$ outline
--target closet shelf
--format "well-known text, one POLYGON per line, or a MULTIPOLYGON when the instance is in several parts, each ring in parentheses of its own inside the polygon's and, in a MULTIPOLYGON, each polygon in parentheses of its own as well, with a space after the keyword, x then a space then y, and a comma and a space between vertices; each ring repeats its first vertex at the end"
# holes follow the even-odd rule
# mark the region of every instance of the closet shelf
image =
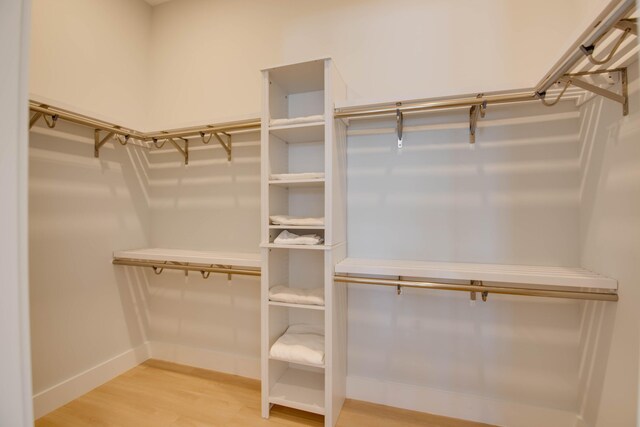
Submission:
POLYGON ((269 185, 289 188, 292 187, 320 187, 324 186, 325 182, 325 178, 315 178, 313 179, 305 179, 283 180, 269 180, 269 185))
POLYGON ((261 247, 264 248, 290 249, 313 250, 327 250, 331 249, 331 246, 325 245, 287 245, 281 244, 270 243, 266 244, 262 244, 261 247))
POLYGON ((141 249, 120 251, 114 251, 112 264, 125 266, 146 267, 152 268, 156 274, 161 274, 165 269, 174 270, 199 272, 205 280, 212 273, 221 273, 229 276, 234 275, 261 276, 261 262, 258 254, 213 252, 158 248, 141 249))
POLYGON ((276 404, 322 415, 325 415, 324 378, 324 372, 312 372, 305 370, 293 368, 288 368, 271 389, 269 395, 269 403, 276 404))
POLYGON ((297 229, 298 230, 323 230, 325 229, 324 225, 318 225, 302 226, 296 225, 292 226, 282 225, 276 225, 273 224, 269 225, 270 230, 271 229, 282 230, 286 229, 291 230, 297 229))
POLYGON ((399 292, 402 287, 410 287, 471 292, 473 300, 476 292, 481 292, 485 300, 488 293, 594 300, 617 301, 617 281, 582 268, 466 263, 460 263, 347 258, 335 266, 335 282, 396 286, 399 292), (469 284, 447 283, 451 281, 467 281, 469 284), (363 277, 361 276, 388 276, 384 278, 363 277), (483 284, 490 281, 490 285, 483 284))
POLYGON ((322 142, 324 141, 324 121, 320 121, 318 122, 293 124, 289 125, 283 125, 271 126, 269 129, 270 133, 280 139, 288 143, 299 143, 322 142))
POLYGON ((282 358, 275 357, 270 355, 268 359, 298 365, 311 367, 320 369, 324 369, 326 365, 319 365, 311 363, 307 363, 299 361, 294 360, 290 360, 282 358))
POLYGON ((269 305, 271 306, 275 306, 291 308, 307 309, 311 310, 324 311, 326 306, 308 304, 286 303, 285 302, 273 301, 269 300, 269 305))

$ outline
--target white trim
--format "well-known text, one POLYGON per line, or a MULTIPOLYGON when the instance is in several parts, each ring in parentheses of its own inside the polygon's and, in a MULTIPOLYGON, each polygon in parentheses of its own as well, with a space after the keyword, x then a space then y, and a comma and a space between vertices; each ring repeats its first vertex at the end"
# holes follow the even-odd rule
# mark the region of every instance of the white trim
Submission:
POLYGON ((361 400, 400 408, 472 421, 514 427, 538 427, 543 426, 566 427, 572 427, 581 426, 577 422, 577 414, 570 411, 559 410, 500 400, 491 399, 480 396, 441 390, 419 386, 383 381, 375 379, 353 376, 347 376, 347 398, 361 400))
POLYGON ((259 357, 244 356, 232 353, 219 352, 200 348, 189 347, 184 345, 160 342, 149 342, 150 355, 152 359, 161 360, 203 369, 240 376, 253 379, 260 379, 260 361, 259 357))
POLYGON ((116 356, 78 374, 60 383, 38 393, 33 396, 34 411, 34 415, 36 419, 41 417, 75 399, 116 377, 149 359, 150 355, 148 344, 145 343, 136 348, 128 350, 116 356))

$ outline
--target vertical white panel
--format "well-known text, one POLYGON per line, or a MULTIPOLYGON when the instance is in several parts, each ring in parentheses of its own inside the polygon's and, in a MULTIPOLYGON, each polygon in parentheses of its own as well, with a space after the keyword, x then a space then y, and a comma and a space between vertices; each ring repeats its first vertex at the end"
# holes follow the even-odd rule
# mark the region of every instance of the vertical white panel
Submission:
POLYGON ((0 348, 0 376, 2 383, 0 390, 0 425, 25 427, 33 425, 31 373, 29 331, 29 312, 27 232, 27 158, 28 144, 27 133, 28 121, 27 90, 30 5, 30 0, 0 2, 0 56, 2 60, 0 67, 0 131, 2 142, 0 149, 0 237, 0 348))

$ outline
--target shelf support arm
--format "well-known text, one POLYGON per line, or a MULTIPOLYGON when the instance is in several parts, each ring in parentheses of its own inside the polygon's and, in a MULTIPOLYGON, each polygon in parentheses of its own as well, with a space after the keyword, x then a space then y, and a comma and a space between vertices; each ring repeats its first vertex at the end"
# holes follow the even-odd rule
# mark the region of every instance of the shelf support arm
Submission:
POLYGON ((30 118, 29 129, 31 129, 43 115, 42 113, 38 112, 37 112, 30 118))
POLYGON ((173 139, 175 138, 167 138, 167 139, 179 152, 184 158, 185 160, 185 165, 188 165, 189 159, 189 143, 188 139, 181 138, 184 142, 184 148, 180 147, 180 145, 173 139))
POLYGON ((114 132, 109 132, 105 137, 101 139, 100 136, 100 129, 94 129, 94 156, 95 158, 99 158, 99 152, 101 147, 110 139, 114 136, 114 132))
POLYGON ((220 133, 215 132, 217 133, 212 133, 226 152, 227 154, 227 160, 231 162, 232 156, 232 136, 226 132, 222 132, 222 134, 226 136, 227 140, 227 142, 224 141, 219 134, 220 133))
MULTIPOLYGON (((474 144, 476 139, 477 122, 479 118, 484 118, 486 113, 487 102, 485 99, 482 103, 471 106, 469 112, 469 120, 470 144, 474 144)), ((478 94, 476 98, 482 98, 485 94, 478 94)))
POLYGON ((623 116, 627 116, 629 114, 628 91, 628 87, 627 68, 622 68, 615 71, 620 73, 621 90, 621 94, 602 88, 579 78, 579 75, 585 75, 587 74, 571 75, 567 75, 562 78, 561 81, 566 83, 567 82, 590 92, 607 98, 621 104, 623 108, 623 116))

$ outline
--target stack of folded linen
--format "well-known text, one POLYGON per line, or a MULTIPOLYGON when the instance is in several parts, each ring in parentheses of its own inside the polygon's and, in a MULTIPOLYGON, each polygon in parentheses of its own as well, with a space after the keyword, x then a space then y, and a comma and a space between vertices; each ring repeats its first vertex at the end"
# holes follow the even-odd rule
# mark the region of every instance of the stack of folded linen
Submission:
POLYGON ((272 224, 277 225, 300 226, 324 226, 324 217, 305 217, 282 215, 273 215, 269 217, 272 224))
POLYGON ((323 242, 323 238, 315 234, 302 235, 298 235, 290 232, 286 230, 284 230, 275 238, 274 242, 275 244, 290 245, 318 245, 323 242))
POLYGON ((324 120, 324 115, 312 115, 308 116, 304 116, 291 118, 271 119, 269 124, 272 126, 281 126, 297 124, 308 123, 320 122, 324 120))
POLYGON ((291 325, 286 331, 273 345, 270 350, 270 357, 281 360, 297 363, 320 366, 324 364, 325 353, 324 348, 324 332, 323 328, 315 325, 300 324, 298 325, 291 325))
POLYGON ((323 287, 308 289, 292 288, 280 285, 272 287, 269 291, 269 298, 271 301, 288 303, 293 304, 302 304, 324 306, 325 302, 324 297, 324 291, 323 287))

